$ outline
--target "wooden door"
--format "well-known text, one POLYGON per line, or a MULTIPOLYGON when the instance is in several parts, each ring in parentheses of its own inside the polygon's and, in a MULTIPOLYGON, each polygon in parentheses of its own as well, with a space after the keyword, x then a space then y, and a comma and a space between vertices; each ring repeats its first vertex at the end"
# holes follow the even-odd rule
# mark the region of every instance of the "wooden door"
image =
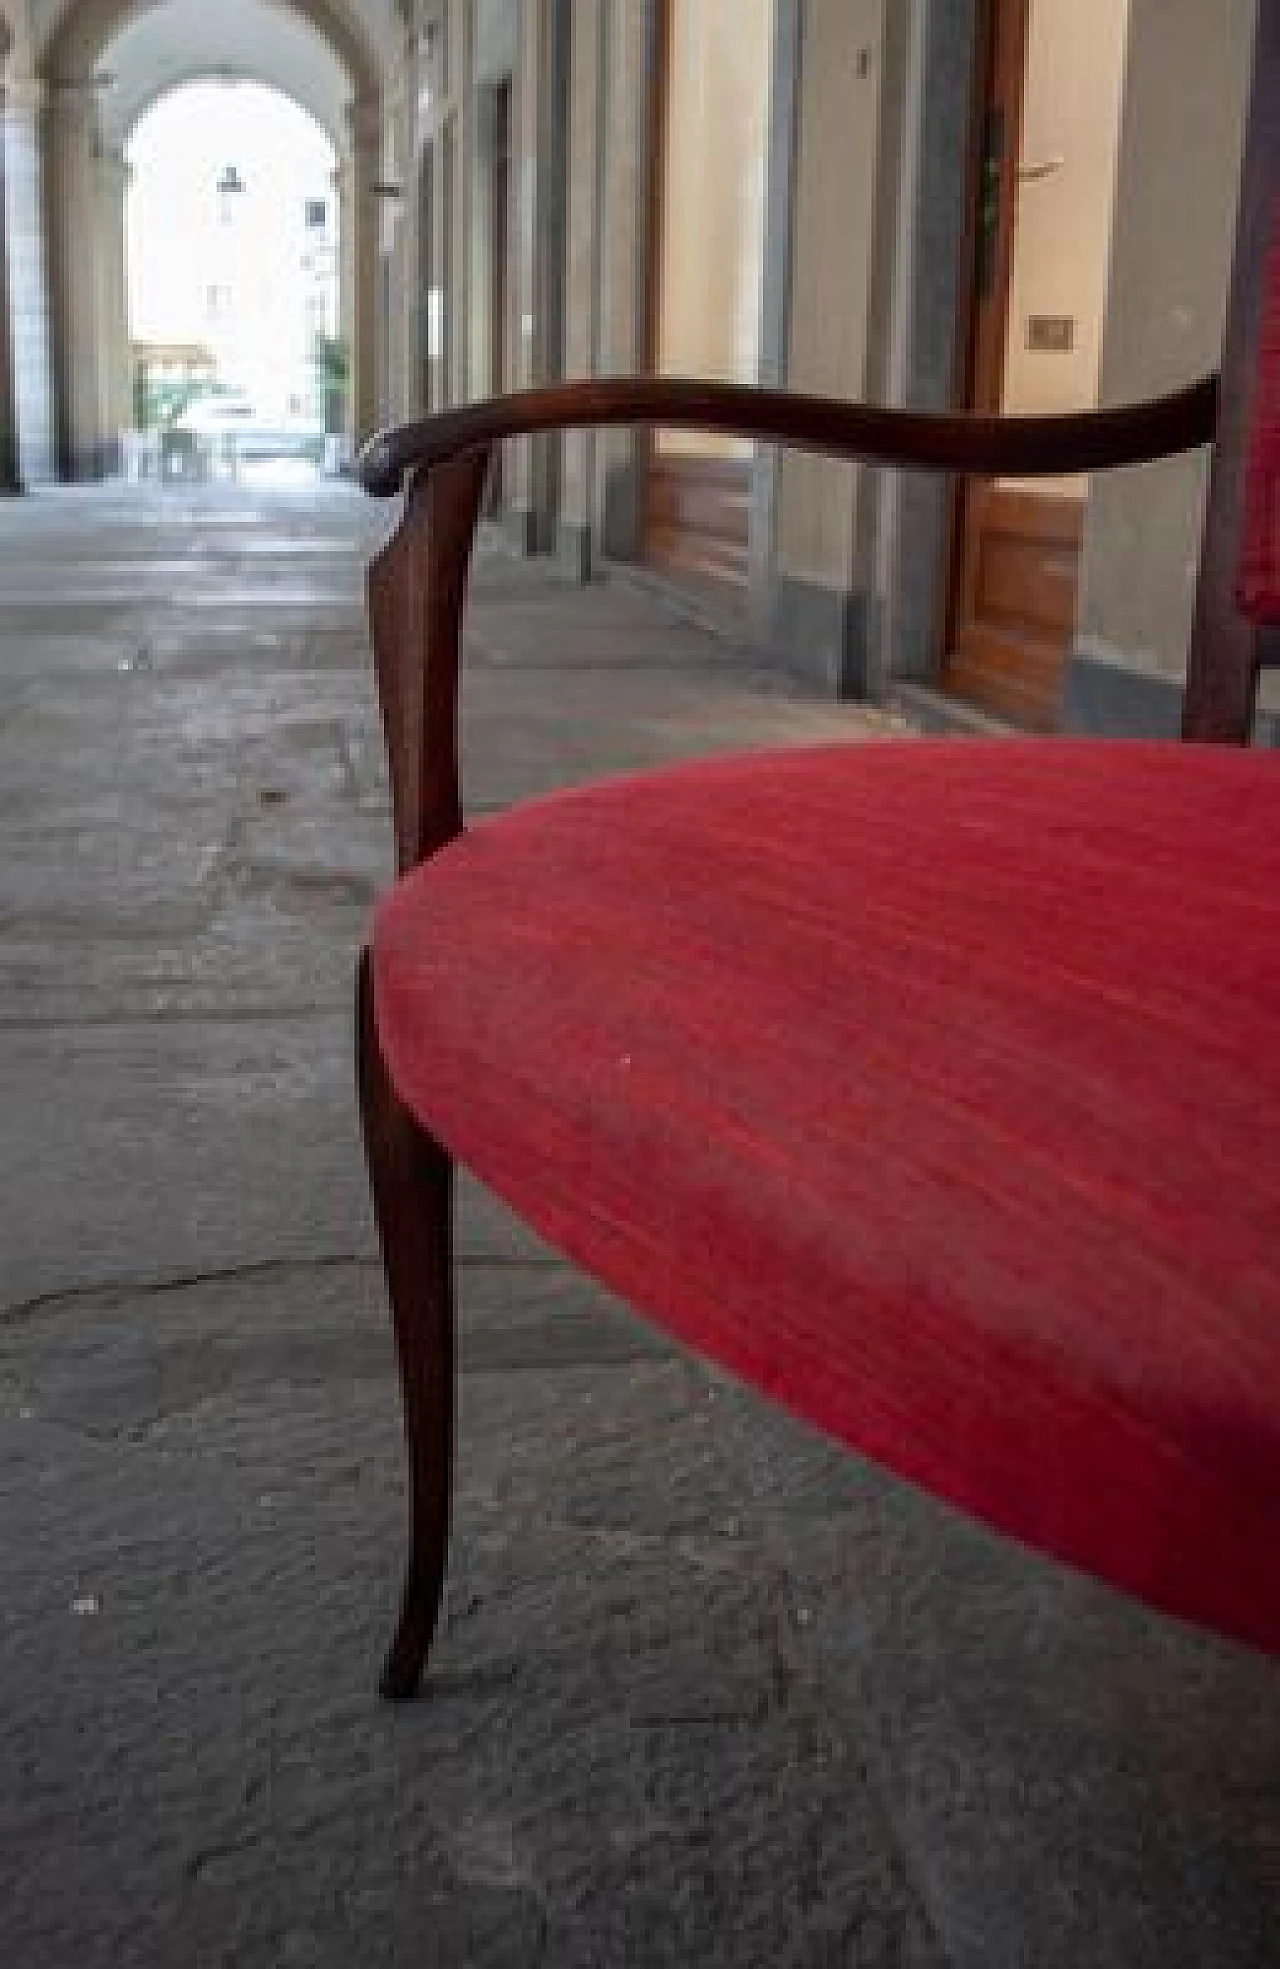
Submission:
MULTIPOLYGON (((974 234, 975 246, 966 397, 969 407, 990 413, 1088 408, 1097 402, 1097 368, 1111 213, 1124 41, 1124 0, 1093 0, 1072 9, 1033 8, 1030 0, 989 0, 974 234), (1084 105, 1062 72, 1065 50, 1084 85, 1084 105), (1064 87, 1055 94, 1055 66, 1064 87), (1035 95, 1028 113, 1029 75, 1035 95)), ((952 577, 946 681, 952 693, 1028 729, 1052 729, 1057 719, 1067 655, 1074 629, 1085 490, 1084 482, 973 482, 960 495, 952 577)))
POLYGON ((1083 516, 1083 499, 990 483, 971 486, 963 496, 961 556, 954 631, 947 676, 953 693, 1028 730, 1052 730, 1056 724, 1065 667, 1074 625, 1083 516))
POLYGON ((748 574, 748 534, 750 499, 750 460, 673 452, 651 446, 646 483, 646 557, 651 564, 675 575, 745 587, 748 574))
MULTIPOLYGON (((658 93, 651 169, 648 350, 650 365, 660 374, 755 381, 764 217, 763 193, 775 0, 662 0, 659 10, 658 93)), ((653 565, 696 584, 707 579, 730 591, 746 589, 752 448, 749 443, 685 433, 658 433, 648 443, 643 516, 644 554, 653 565)))

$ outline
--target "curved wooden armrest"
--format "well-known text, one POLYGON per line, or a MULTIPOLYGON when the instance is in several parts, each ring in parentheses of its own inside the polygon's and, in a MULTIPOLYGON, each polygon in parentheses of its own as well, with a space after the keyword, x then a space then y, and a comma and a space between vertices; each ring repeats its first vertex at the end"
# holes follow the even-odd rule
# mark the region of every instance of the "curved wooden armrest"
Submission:
POLYGON ((926 413, 884 408, 754 386, 650 377, 580 381, 498 397, 446 411, 378 434, 361 450, 355 474, 366 490, 377 497, 395 497, 409 472, 435 466, 505 439, 547 430, 616 425, 647 425, 700 430, 777 443, 856 461, 982 476, 1071 474, 1143 462, 1210 443, 1216 424, 1218 379, 1213 374, 1168 396, 1114 409, 1041 416, 997 417, 964 413, 926 413))
POLYGON ((1125 408, 1079 414, 1007 419, 888 410, 741 386, 647 378, 569 384, 508 396, 445 412, 379 436, 364 449, 356 472, 375 496, 393 497, 410 480, 402 524, 369 570, 372 639, 391 775, 398 867, 405 871, 455 837, 462 827, 457 751, 457 702, 463 596, 491 447, 502 438, 554 428, 642 423, 697 428, 783 443, 844 458, 903 467, 977 474, 1056 475, 1142 462, 1212 441, 1219 384, 1212 376, 1170 396, 1125 408))

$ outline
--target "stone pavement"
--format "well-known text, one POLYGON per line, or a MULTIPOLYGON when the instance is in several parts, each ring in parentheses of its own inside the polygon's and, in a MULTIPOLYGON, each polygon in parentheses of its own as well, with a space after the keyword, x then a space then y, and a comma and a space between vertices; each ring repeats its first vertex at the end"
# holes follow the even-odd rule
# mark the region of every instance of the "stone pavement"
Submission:
MULTIPOLYGON (((361 565, 393 516, 341 486, 56 492, 0 508, 0 1963, 7 1965, 718 1965, 1259 1964, 1280 1959, 1280 1714, 1274 1670, 1012 1551, 834 1451, 679 1355, 533 1242, 473 1188, 462 1193, 460 1484, 448 1620, 426 1700, 391 1710, 373 1695, 404 1549, 399 1402, 358 1143, 348 1026, 352 966, 368 904, 389 872, 387 803, 362 622, 361 565)), ((829 706, 624 582, 575 591, 489 551, 476 579, 464 723, 472 810, 600 770, 761 739, 883 734, 881 720, 829 706)))

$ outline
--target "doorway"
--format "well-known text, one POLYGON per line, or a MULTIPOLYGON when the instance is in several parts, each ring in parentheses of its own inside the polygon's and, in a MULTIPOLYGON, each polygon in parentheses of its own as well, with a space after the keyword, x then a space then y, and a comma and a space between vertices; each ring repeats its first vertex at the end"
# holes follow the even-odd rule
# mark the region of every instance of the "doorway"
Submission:
MULTIPOLYGON (((1090 409, 1097 405, 1129 1, 1122 0, 989 0, 981 99, 966 404, 971 410, 1013 415, 1090 409)), ((1027 730, 1055 726, 1074 621, 1087 479, 1023 481, 972 481, 959 495, 950 595, 945 680, 950 692, 1027 730)))
MULTIPOLYGON (((757 381, 774 0, 664 0, 659 10, 658 87, 649 282, 648 358, 658 374, 741 382, 757 381)), ((736 592, 746 589, 752 444, 690 432, 656 432, 646 457, 643 535, 645 558, 665 571, 736 592)))

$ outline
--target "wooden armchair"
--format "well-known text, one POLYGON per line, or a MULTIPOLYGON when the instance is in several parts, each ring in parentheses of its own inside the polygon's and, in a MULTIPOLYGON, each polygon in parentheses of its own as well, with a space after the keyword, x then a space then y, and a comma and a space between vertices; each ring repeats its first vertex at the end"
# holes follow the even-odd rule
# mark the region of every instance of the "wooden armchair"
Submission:
POLYGON ((416 1690, 439 1612, 448 1538, 454 1419, 451 1175, 458 1156, 548 1239, 684 1341, 862 1452, 1037 1548, 1256 1646, 1280 1649, 1280 1570, 1265 1561, 1280 1506, 1280 1070, 1280 773, 1247 746, 1264 624, 1277 616, 1280 260, 1273 256, 1263 335, 1265 246, 1273 227, 1280 114, 1280 19, 1264 9, 1222 376, 1133 409, 1025 421, 913 415, 750 389, 646 379, 572 384, 447 412, 373 441, 359 469, 371 493, 407 493, 402 526, 369 575, 373 640, 389 758, 399 874, 359 963, 359 1097, 403 1380, 412 1483, 412 1545, 402 1610, 382 1684, 393 1697, 416 1690), (1201 747, 970 740, 761 754, 625 778, 523 806, 468 831, 461 812, 455 731, 464 586, 491 446, 520 432, 619 422, 695 426, 886 464, 974 474, 1092 472, 1212 442, 1214 457, 1183 728, 1201 747), (1238 607, 1246 477, 1250 516, 1238 607))

